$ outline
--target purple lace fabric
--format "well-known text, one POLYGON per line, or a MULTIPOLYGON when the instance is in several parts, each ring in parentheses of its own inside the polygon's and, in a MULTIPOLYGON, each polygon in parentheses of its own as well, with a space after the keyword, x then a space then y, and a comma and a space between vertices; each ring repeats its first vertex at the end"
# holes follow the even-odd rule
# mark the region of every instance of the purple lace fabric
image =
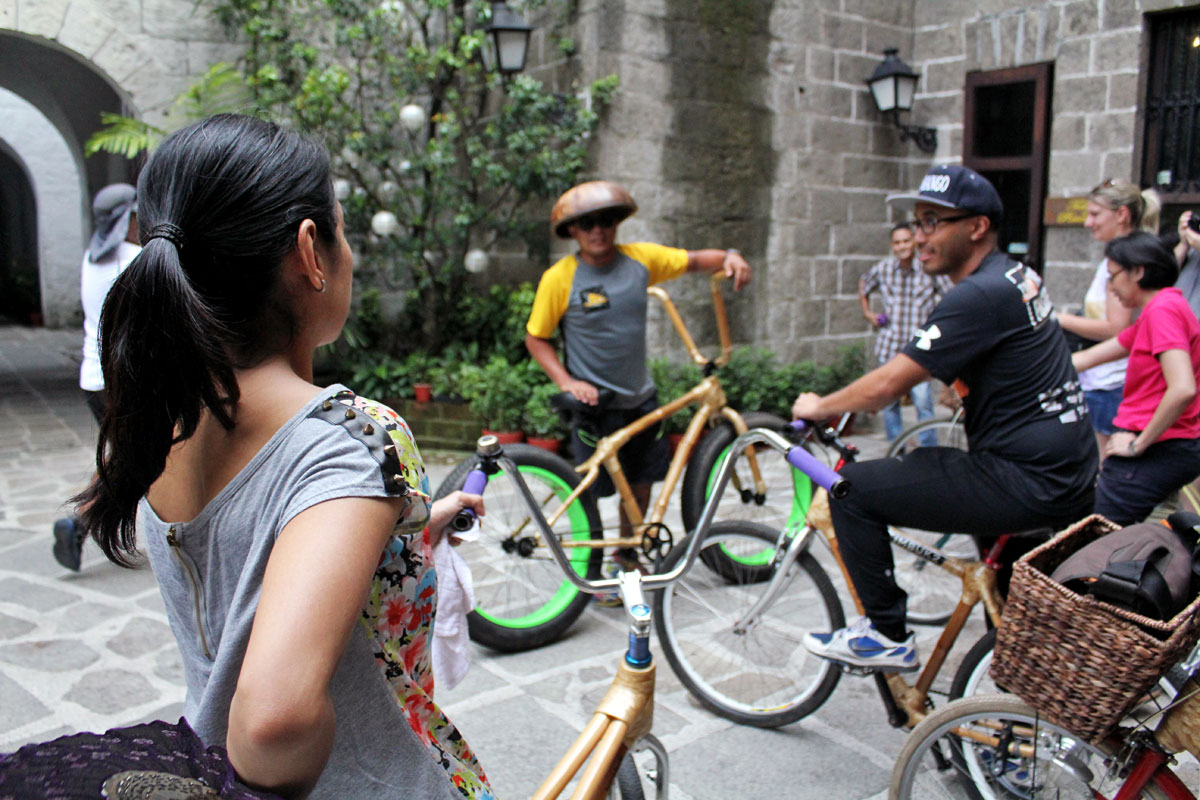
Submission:
POLYGON ((12 754, 0 755, 0 800, 39 798, 50 800, 94 800, 101 797, 101 786, 112 774, 133 770, 160 771, 201 781, 227 800, 279 800, 277 795, 250 789, 239 781, 222 747, 206 747, 182 717, 176 725, 161 721, 114 729, 101 734, 87 732, 69 735, 47 742, 27 745, 12 754))

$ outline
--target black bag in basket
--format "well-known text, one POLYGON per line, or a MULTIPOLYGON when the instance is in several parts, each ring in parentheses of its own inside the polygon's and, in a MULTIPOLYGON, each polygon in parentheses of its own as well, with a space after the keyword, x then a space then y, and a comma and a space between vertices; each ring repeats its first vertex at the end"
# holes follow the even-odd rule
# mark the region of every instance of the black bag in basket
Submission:
POLYGON ((1098 539, 1067 558, 1050 576, 1053 580, 1082 595, 1091 595, 1103 601, 1154 619, 1169 620, 1190 603, 1195 594, 1195 584, 1200 573, 1200 551, 1196 546, 1200 530, 1200 516, 1189 512, 1175 512, 1167 521, 1171 524, 1142 523, 1126 527, 1098 539))

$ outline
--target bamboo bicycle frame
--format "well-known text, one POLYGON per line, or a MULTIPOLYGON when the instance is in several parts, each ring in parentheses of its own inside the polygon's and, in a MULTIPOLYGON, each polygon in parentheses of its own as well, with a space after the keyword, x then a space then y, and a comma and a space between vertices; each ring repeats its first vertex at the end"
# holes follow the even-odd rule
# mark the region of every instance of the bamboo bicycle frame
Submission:
MULTIPOLYGON (((597 480, 601 466, 607 470, 620 498, 621 505, 635 534, 631 537, 563 541, 564 546, 570 548, 641 547, 648 529, 660 525, 665 517, 669 501, 705 426, 718 415, 729 420, 739 436, 749 429, 740 413, 729 407, 719 381, 714 374, 705 377, 690 391, 598 441, 593 455, 574 469, 584 475, 581 482, 548 519, 552 527, 568 507, 597 480), (662 486, 647 515, 643 515, 620 465, 618 454, 621 448, 637 434, 694 403, 698 407, 672 459, 662 486)), ((732 348, 724 299, 719 286, 726 276, 718 271, 709 281, 722 355, 710 363, 721 367, 729 361, 732 348)), ((648 288, 647 293, 661 301, 692 360, 701 367, 710 361, 699 351, 675 305, 666 292, 657 286, 648 288)), ((746 452, 757 493, 765 493, 765 486, 755 454, 749 447, 746 452)))
MULTIPOLYGON (((982 602, 988 616, 995 626, 1000 624, 1004 603, 999 593, 994 569, 982 560, 965 560, 945 555, 889 531, 893 542, 958 577, 962 582, 962 593, 958 605, 945 625, 932 653, 926 661, 914 684, 909 684, 899 673, 887 673, 882 677, 898 706, 908 717, 908 726, 914 726, 927 715, 928 694, 934 680, 976 605, 982 602)), ((829 513, 827 494, 823 490, 814 494, 808 516, 809 526, 820 531, 840 570, 857 612, 865 616, 865 611, 842 558, 829 513)))
POLYGON ((571 800, 603 800, 625 754, 634 743, 651 733, 655 684, 655 663, 644 669, 633 668, 622 660, 616 677, 585 728, 533 796, 533 800, 553 800, 559 796, 583 764, 588 762, 571 800))

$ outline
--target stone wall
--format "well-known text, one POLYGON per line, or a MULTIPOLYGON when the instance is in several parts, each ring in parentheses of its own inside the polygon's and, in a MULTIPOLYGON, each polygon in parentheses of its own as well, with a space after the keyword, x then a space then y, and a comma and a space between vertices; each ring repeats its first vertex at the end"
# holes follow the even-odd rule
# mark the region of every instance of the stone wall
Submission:
MULTIPOLYGON (((597 135, 592 173, 627 184, 642 206, 637 216, 623 225, 621 240, 647 239, 689 247, 738 247, 756 268, 755 285, 732 306, 737 341, 770 344, 787 358, 824 357, 836 347, 868 338, 856 301, 857 279, 886 249, 888 225, 899 218, 883 203, 887 192, 913 188, 928 165, 961 160, 964 85, 967 72, 1054 61, 1053 116, 1048 181, 1049 196, 1079 196, 1108 176, 1136 179, 1144 13, 1197 5, 1179 0, 985 0, 969 3, 962 0, 782 0, 751 2, 578 0, 573 25, 580 46, 568 73, 579 83, 613 72, 623 80, 616 102, 597 135), (881 119, 863 83, 890 45, 922 75, 911 123, 936 127, 940 145, 931 157, 921 153, 881 119)), ((1083 228, 1049 228, 1045 235, 1046 278, 1053 297, 1064 303, 1079 303, 1101 251, 1083 228)), ((668 287, 706 340, 707 293, 690 277, 668 287)), ((668 323, 656 317, 651 340, 657 350, 678 349, 668 323)))
POLYGON ((46 322, 51 325, 80 324, 79 262, 92 226, 90 197, 108 182, 131 179, 131 170, 122 158, 100 155, 84 160, 83 143, 100 124, 99 111, 128 113, 160 126, 176 97, 216 61, 235 59, 241 48, 226 41, 214 21, 190 0, 149 0, 132 4, 106 0, 0 0, 0 104, 6 122, 20 129, 0 132, 0 147, 18 163, 36 198, 39 279, 46 322))

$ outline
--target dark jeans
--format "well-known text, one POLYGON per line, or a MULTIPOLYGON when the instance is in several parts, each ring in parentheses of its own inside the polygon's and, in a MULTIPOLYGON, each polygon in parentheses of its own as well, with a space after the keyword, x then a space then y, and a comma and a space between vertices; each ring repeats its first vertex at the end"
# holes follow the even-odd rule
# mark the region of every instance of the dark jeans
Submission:
MULTIPOLYGON (((665 478, 670 462, 670 449, 662 433, 660 423, 651 426, 628 441, 617 455, 627 481, 632 485, 649 484, 665 478)), ((658 404, 656 394, 635 409, 598 409, 581 415, 577 425, 572 428, 572 452, 577 466, 594 453, 593 442, 616 431, 656 409, 658 404), (583 428, 583 438, 579 429, 583 428)), ((599 497, 606 497, 615 493, 615 488, 606 470, 601 469, 592 490, 599 497)))
POLYGON ((1200 440, 1184 439, 1172 439, 1152 444, 1142 456, 1134 458, 1110 456, 1103 463, 1096 491, 1095 511, 1118 524, 1127 525, 1142 521, 1157 505, 1174 491, 1195 479, 1200 473, 1200 440))
POLYGON ((1032 509, 1007 487, 1031 481, 1025 471, 1010 462, 983 454, 970 454, 955 448, 925 447, 900 457, 847 464, 841 471, 853 487, 845 499, 831 502, 832 519, 844 562, 868 616, 880 632, 898 642, 906 637, 906 593, 895 584, 893 556, 886 529, 889 524, 934 531, 970 534, 985 538, 1039 528, 1059 529, 1091 512, 1093 497, 1089 490, 1066 500, 1054 514, 1032 509))

